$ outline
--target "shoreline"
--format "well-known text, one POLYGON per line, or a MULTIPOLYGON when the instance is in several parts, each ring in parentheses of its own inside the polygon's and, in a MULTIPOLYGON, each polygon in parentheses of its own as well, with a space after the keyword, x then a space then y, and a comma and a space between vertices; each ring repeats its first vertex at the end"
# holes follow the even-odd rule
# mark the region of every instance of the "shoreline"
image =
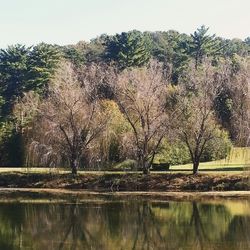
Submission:
POLYGON ((202 173, 195 175, 184 173, 173 173, 169 172, 161 173, 152 173, 148 175, 144 175, 141 173, 114 173, 110 172, 88 173, 82 173, 74 177, 70 174, 50 173, 27 173, 7 172, 0 174, 0 188, 10 188, 49 189, 76 190, 98 192, 155 192, 159 193, 166 192, 208 192, 231 191, 250 191, 250 177, 249 172, 237 173, 230 174, 224 173, 202 173))
POLYGON ((115 202, 127 200, 137 200, 166 201, 175 201, 204 202, 222 200, 250 200, 250 191, 228 191, 206 192, 102 192, 83 190, 67 190, 63 189, 29 188, 0 188, 0 204, 3 203, 15 202, 22 203, 63 203, 74 202, 78 203, 91 201, 103 203, 104 202, 115 202))

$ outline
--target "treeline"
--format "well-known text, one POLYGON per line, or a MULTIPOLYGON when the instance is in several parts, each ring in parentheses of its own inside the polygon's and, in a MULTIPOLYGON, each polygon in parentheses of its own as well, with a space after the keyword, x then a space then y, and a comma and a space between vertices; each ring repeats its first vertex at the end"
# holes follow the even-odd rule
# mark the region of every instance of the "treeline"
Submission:
POLYGON ((63 46, 51 45, 42 43, 32 47, 14 45, 0 51, 0 162, 2 166, 71 166, 74 173, 81 166, 105 168, 128 159, 135 160, 134 165, 148 172, 153 162, 166 162, 173 164, 192 162, 196 173, 200 161, 217 159, 225 157, 232 143, 238 146, 245 146, 249 144, 249 66, 250 38, 244 40, 236 39, 229 40, 207 34, 208 29, 202 26, 191 35, 181 34, 176 31, 160 32, 145 32, 133 31, 112 36, 102 35, 88 43, 80 41, 77 45, 63 46))

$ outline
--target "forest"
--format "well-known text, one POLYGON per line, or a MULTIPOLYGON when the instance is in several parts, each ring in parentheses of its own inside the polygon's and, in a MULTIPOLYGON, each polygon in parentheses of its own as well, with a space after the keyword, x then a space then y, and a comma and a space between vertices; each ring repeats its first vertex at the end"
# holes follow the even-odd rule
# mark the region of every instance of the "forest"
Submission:
POLYGON ((245 147, 250 145, 250 37, 244 39, 226 39, 210 34, 210 30, 202 25, 192 34, 183 34, 173 30, 152 32, 142 32, 135 30, 113 35, 103 34, 89 42, 81 41, 74 45, 62 46, 42 43, 29 47, 19 44, 12 45, 0 50, 0 165, 6 167, 12 166, 47 167, 69 167, 74 175, 80 169, 104 170, 121 169, 141 170, 147 175, 154 164, 171 165, 192 163, 194 175, 198 172, 200 162, 222 159, 226 157, 232 147, 245 147))

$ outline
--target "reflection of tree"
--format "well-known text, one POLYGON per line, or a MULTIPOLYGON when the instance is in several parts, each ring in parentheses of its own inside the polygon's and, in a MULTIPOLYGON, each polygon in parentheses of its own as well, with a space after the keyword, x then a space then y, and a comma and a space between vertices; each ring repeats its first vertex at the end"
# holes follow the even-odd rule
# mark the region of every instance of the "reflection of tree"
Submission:
POLYGON ((0 249, 8 250, 23 249, 34 249, 38 250, 51 249, 78 249, 125 250, 134 249, 138 250, 145 249, 250 249, 250 239, 249 235, 250 227, 250 217, 243 214, 235 216, 222 204, 217 203, 189 202, 155 202, 134 200, 122 202, 106 202, 102 203, 93 201, 81 203, 76 199, 67 204, 22 204, 0 205, 0 249))
POLYGON ((225 206, 218 204, 213 205, 204 203, 199 203, 193 202, 192 207, 193 207, 192 212, 192 216, 190 222, 190 227, 192 242, 191 244, 197 249, 201 249, 214 248, 214 244, 219 241, 222 241, 229 224, 231 220, 231 216, 225 207, 225 206))
MULTIPOLYGON (((163 234, 167 241, 169 249, 183 249, 187 248, 202 249, 213 248, 214 243, 222 240, 227 230, 229 224, 231 220, 231 216, 227 210, 223 205, 192 202, 193 203, 185 202, 169 202, 169 209, 165 209, 165 214, 159 218, 160 221, 164 221, 167 225, 162 226, 163 234)), ((155 210, 156 214, 161 214, 161 211, 155 210)))
POLYGON ((138 249, 153 249, 157 247, 166 245, 166 243, 161 233, 160 226, 157 222, 155 216, 149 203, 145 202, 144 201, 142 205, 137 207, 137 220, 136 224, 137 226, 132 248, 133 250, 138 249))
POLYGON ((206 240, 206 236, 204 228, 200 215, 198 207, 196 202, 193 202, 193 211, 192 216, 190 222, 190 226, 192 227, 193 225, 196 237, 195 244, 196 249, 203 249, 203 245, 205 240, 206 240))
POLYGON ((49 240, 51 244, 51 249, 102 249, 102 242, 99 237, 100 233, 94 228, 90 226, 95 224, 96 215, 95 211, 91 211, 91 207, 86 206, 78 203, 77 198, 76 200, 72 200, 70 204, 64 204, 44 205, 45 209, 37 209, 28 212, 29 216, 27 219, 29 222, 27 233, 32 235, 34 242, 34 249, 46 249, 49 240))
POLYGON ((250 216, 235 216, 231 222, 228 228, 228 232, 226 236, 226 241, 230 241, 231 243, 231 249, 250 249, 250 216))
POLYGON ((22 249, 22 245, 24 247, 28 246, 33 249, 82 249, 82 245, 88 249, 92 247, 95 249, 102 249, 99 239, 97 238, 98 234, 94 231, 95 238, 92 236, 90 230, 86 227, 90 224, 94 224, 92 219, 89 224, 86 221, 89 215, 88 208, 83 210, 77 202, 78 201, 73 201, 71 205, 63 204, 20 204, 0 205, 0 249, 8 250, 11 249, 22 249))
POLYGON ((74 250, 75 249, 80 249, 83 244, 85 245, 87 249, 91 249, 94 246, 99 247, 97 248, 101 249, 101 245, 99 241, 93 236, 87 228, 85 224, 81 219, 80 221, 81 215, 80 217, 81 211, 78 205, 76 199, 70 207, 70 212, 68 217, 64 222, 64 223, 63 227, 64 231, 62 234, 63 236, 59 246, 59 250, 64 249, 65 243, 70 237, 71 234, 71 240, 70 238, 71 245, 70 249, 74 250))
POLYGON ((22 245, 22 224, 24 220, 25 216, 23 206, 21 206, 17 204, 1 204, 0 207, 0 249, 8 250, 17 249, 21 249, 22 245))

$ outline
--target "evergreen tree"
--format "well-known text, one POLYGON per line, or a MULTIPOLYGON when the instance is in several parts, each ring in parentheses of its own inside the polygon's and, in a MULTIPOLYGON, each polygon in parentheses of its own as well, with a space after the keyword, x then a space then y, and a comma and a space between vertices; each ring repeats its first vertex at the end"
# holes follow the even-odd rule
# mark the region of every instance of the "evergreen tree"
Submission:
POLYGON ((206 31, 210 30, 203 25, 195 31, 194 34, 191 34, 192 39, 191 46, 191 55, 194 57, 195 61, 196 69, 198 65, 198 64, 202 62, 203 58, 207 56, 213 56, 217 55, 220 51, 221 48, 218 42, 219 41, 215 39, 215 35, 209 36, 206 31))
POLYGON ((68 60, 76 66, 78 67, 84 64, 85 64, 86 60, 85 52, 87 44, 88 43, 83 42, 79 42, 75 45, 72 45, 64 46, 61 48, 64 58, 68 60))
POLYGON ((53 75, 55 69, 60 57, 58 50, 54 46, 42 43, 32 48, 26 48, 25 46, 18 44, 13 46, 9 46, 6 50, 0 49, 0 95, 4 101, 2 111, 5 115, 9 115, 14 101, 19 97, 26 91, 33 90, 41 93, 45 86, 49 81, 53 75))
POLYGON ((31 90, 42 93, 54 73, 59 57, 58 50, 52 46, 42 43, 32 48, 28 48, 19 44, 13 46, 9 46, 6 50, 0 50, 0 145, 1 153, 0 162, 6 166, 23 166, 24 162, 24 140, 22 132, 18 130, 12 113, 13 107, 17 99, 23 96, 24 93, 31 90))
POLYGON ((172 64, 172 82, 177 83, 179 78, 186 66, 190 58, 189 52, 190 48, 190 43, 191 39, 188 35, 182 34, 173 30, 165 32, 156 32, 150 33, 150 38, 152 42, 152 48, 151 52, 153 57, 162 62, 166 65, 168 64, 172 64))
POLYGON ((9 46, 6 50, 0 49, 0 84, 1 82, 0 90, 0 94, 4 101, 2 108, 3 115, 8 115, 11 110, 11 103, 24 91, 27 80, 27 62, 29 53, 29 49, 22 45, 18 44, 13 46, 9 46))
POLYGON ((150 60, 150 54, 149 45, 145 36, 141 32, 137 31, 133 31, 126 33, 124 32, 108 38, 106 42, 106 51, 105 56, 108 61, 114 60, 118 63, 120 68, 124 69, 123 68, 135 66, 142 66, 150 60))
POLYGON ((33 90, 40 93, 46 88, 49 81, 50 81, 54 74, 57 64, 59 61, 60 57, 60 53, 57 47, 48 44, 42 43, 41 43, 37 45, 30 51, 27 62, 28 63, 27 68, 28 70, 27 75, 28 79, 27 83, 25 87, 25 91, 33 90))

